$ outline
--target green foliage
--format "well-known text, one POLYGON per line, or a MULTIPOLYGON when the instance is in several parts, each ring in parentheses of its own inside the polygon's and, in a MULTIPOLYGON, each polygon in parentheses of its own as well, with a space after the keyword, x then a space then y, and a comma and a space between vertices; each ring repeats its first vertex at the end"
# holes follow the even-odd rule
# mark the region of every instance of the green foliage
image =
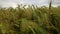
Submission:
POLYGON ((60 34, 60 9, 59 11, 60 7, 51 7, 51 10, 52 14, 50 15, 48 13, 49 10, 48 7, 42 6, 44 7, 37 7, 33 5, 31 7, 30 4, 28 8, 23 8, 25 7, 21 8, 18 4, 18 7, 14 9, 12 7, 5 9, 7 8, 0 8, 0 34, 60 34), (48 17, 50 16, 50 18, 48 17))

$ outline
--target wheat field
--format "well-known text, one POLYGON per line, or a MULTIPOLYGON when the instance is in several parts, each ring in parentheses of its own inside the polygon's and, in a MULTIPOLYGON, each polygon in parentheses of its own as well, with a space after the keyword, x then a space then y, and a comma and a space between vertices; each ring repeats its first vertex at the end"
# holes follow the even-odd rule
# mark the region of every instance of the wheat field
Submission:
POLYGON ((44 6, 40 7, 34 6, 28 6, 28 8, 23 8, 25 7, 21 8, 20 7, 20 6, 16 7, 15 9, 11 7, 7 8, 0 8, 0 34, 60 34, 60 6, 56 7, 52 7, 51 10, 51 14, 49 16, 49 8, 44 6))

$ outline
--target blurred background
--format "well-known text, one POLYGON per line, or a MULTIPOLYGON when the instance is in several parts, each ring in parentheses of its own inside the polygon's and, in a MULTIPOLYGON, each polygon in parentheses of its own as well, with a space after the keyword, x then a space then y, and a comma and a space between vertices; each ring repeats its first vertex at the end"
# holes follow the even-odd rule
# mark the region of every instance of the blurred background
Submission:
POLYGON ((60 0, 0 0, 0 34, 60 34, 60 0))

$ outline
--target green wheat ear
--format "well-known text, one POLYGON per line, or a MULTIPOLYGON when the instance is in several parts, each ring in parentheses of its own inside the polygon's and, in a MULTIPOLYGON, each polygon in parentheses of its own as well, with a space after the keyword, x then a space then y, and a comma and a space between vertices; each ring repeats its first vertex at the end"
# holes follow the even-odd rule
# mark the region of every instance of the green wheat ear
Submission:
POLYGON ((51 0, 49 4, 49 9, 51 9, 52 1, 53 0, 51 0))
POLYGON ((51 12, 52 0, 50 0, 49 7, 49 15, 51 12))
POLYGON ((20 24, 21 28, 20 28, 22 33, 26 32, 25 33, 25 34, 29 33, 31 31, 32 34, 37 34, 38 33, 41 34, 48 34, 46 33, 50 34, 49 33, 45 31, 42 27, 38 26, 39 25, 34 22, 26 19, 27 18, 23 18, 18 21, 21 21, 21 26, 20 24), (36 32, 37 32, 37 33, 36 33, 36 32))

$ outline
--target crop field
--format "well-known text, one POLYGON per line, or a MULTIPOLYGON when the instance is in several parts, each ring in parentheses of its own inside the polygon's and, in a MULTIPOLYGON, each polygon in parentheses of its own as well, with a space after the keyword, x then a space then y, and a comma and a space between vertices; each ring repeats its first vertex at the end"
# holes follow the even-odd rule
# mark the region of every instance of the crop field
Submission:
POLYGON ((9 8, 0 8, 0 34, 60 34, 60 6, 56 7, 51 7, 50 11, 49 8, 44 6, 40 7, 34 6, 28 6, 28 8, 23 8, 25 7, 21 8, 20 6, 16 7, 15 9, 11 7, 9 8))

